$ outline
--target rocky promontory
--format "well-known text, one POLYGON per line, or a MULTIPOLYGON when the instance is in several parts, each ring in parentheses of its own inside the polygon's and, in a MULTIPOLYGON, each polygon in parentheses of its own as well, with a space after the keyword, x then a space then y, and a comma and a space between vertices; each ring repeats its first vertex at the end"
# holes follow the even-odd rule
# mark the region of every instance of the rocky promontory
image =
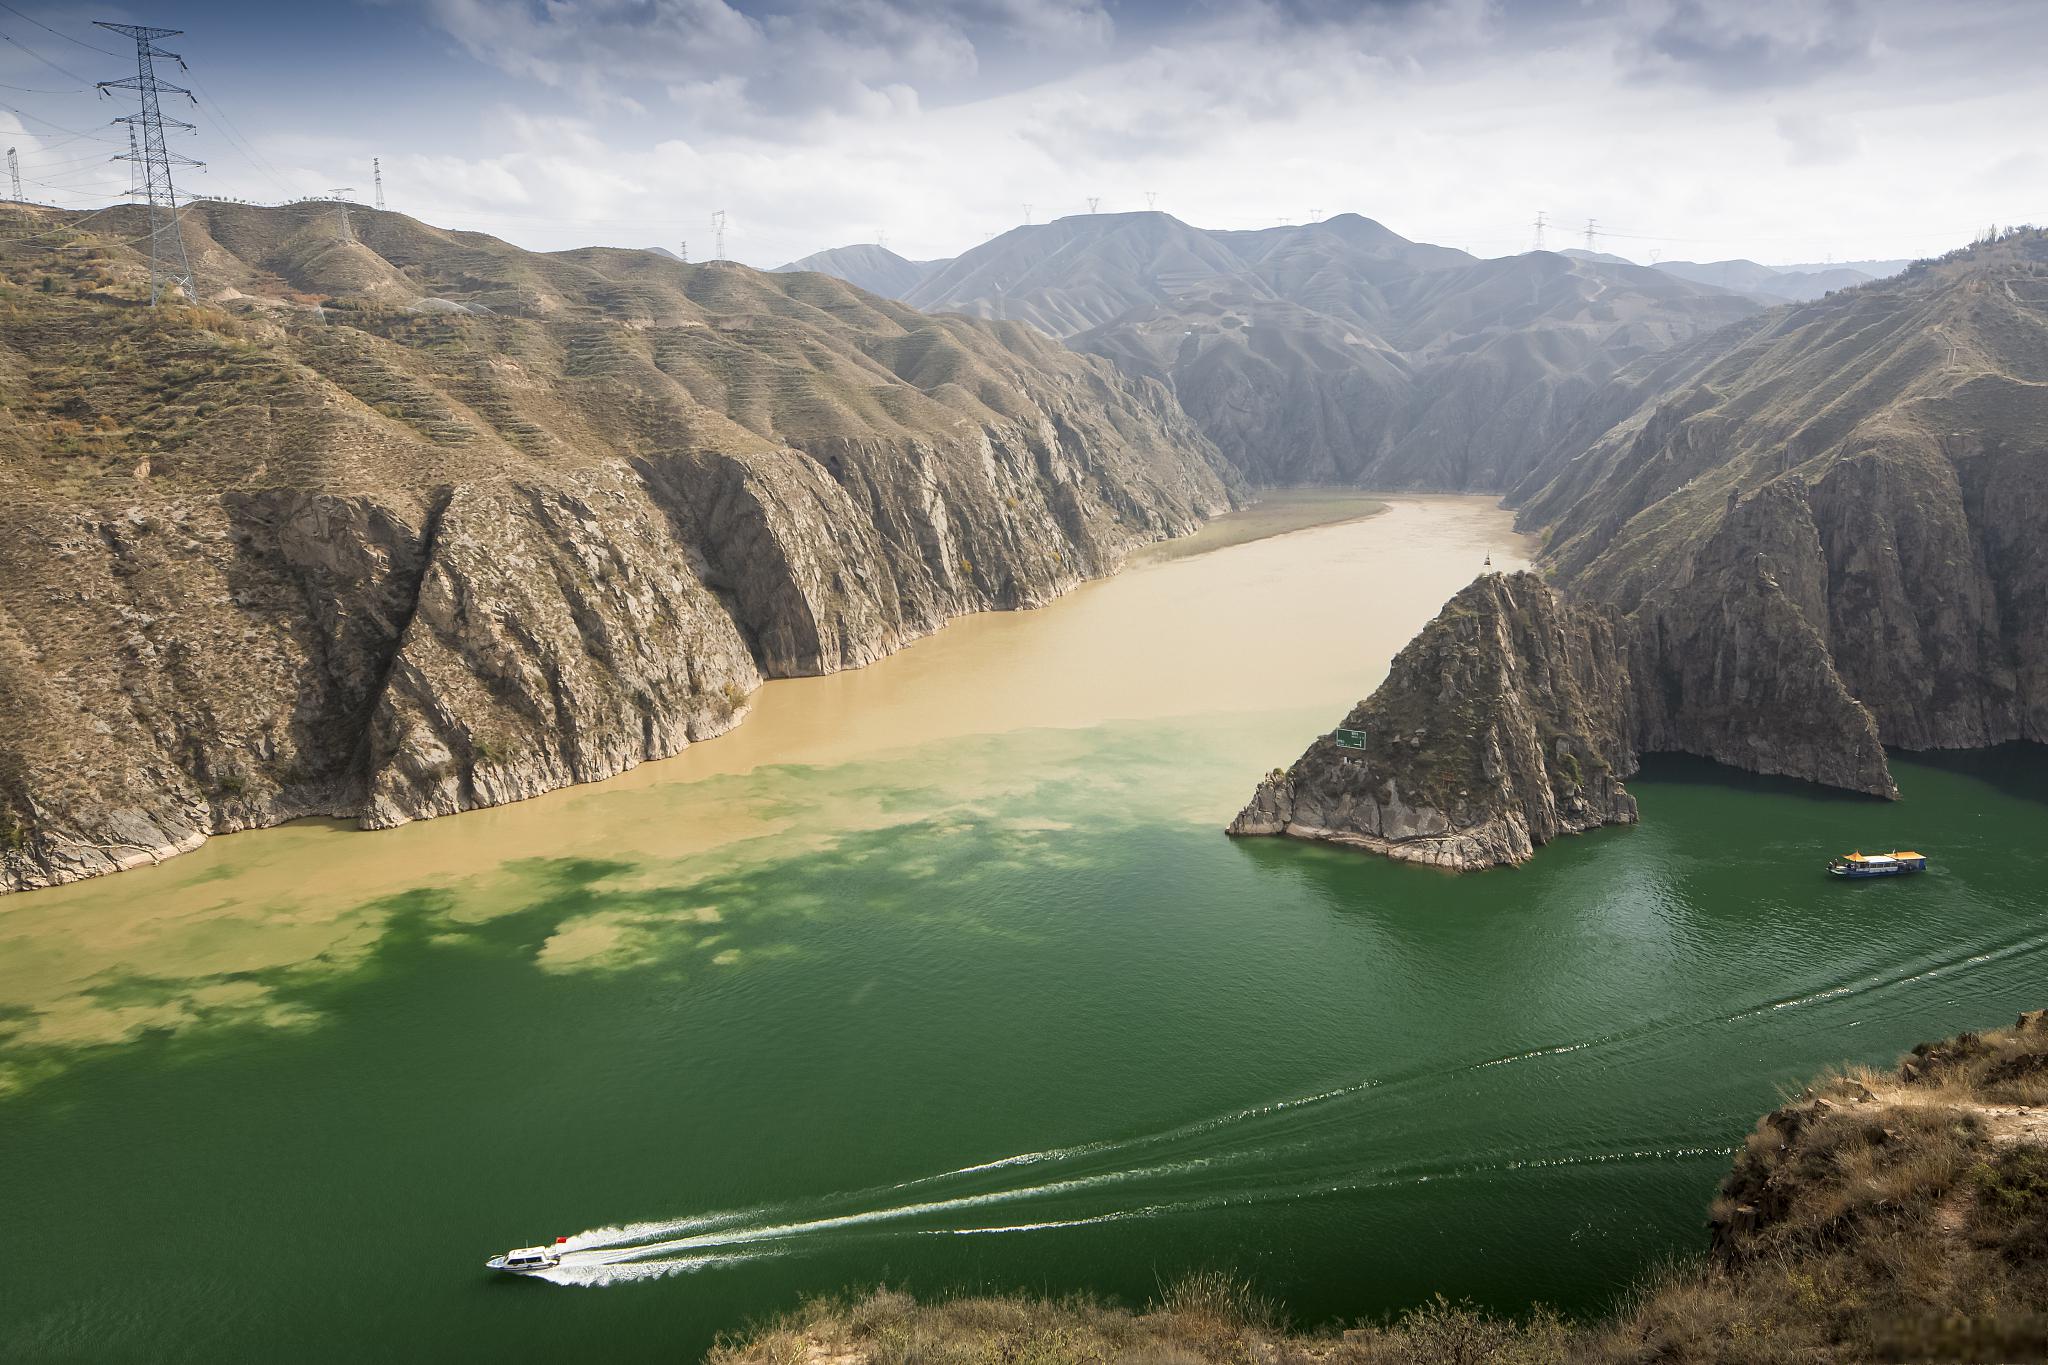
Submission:
POLYGON ((1636 803, 1622 783, 1635 769, 1637 720, 1625 631, 1608 612, 1566 605, 1533 573, 1485 575, 1462 591, 1396 658, 1383 685, 1345 717, 1339 731, 1319 737, 1290 769, 1269 775, 1228 829, 1232 835, 1282 835, 1360 847, 1401 860, 1463 870, 1527 861, 1536 847, 1563 834, 1636 821, 1636 803))

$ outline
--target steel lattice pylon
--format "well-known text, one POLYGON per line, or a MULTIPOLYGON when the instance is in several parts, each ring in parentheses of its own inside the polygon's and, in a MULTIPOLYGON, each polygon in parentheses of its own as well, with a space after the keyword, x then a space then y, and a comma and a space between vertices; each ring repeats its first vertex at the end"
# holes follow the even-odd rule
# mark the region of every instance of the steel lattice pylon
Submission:
POLYGON ((118 119, 140 133, 143 181, 149 204, 151 276, 151 304, 155 305, 166 286, 174 286, 188 298, 197 301, 197 292, 180 225, 171 169, 173 165, 198 166, 205 164, 167 149, 165 128, 190 131, 196 126, 161 114, 160 93, 180 94, 197 102, 190 90, 158 81, 152 64, 157 57, 175 61, 184 69, 182 57, 155 47, 155 40, 177 35, 183 31, 102 21, 97 25, 132 38, 137 48, 137 76, 117 81, 99 82, 101 92, 119 89, 138 93, 140 112, 118 119))

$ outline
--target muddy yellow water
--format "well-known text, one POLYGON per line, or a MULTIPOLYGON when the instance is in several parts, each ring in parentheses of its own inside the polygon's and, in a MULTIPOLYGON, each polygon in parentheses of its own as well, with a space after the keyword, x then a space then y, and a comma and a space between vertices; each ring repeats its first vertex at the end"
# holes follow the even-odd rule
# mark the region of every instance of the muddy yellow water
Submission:
MULTIPOLYGON (((488 916, 504 906, 490 879, 508 863, 549 856, 671 858, 775 836, 774 856, 790 856, 803 842, 899 819, 854 791, 834 792, 833 770, 866 758, 958 736, 1236 711, 1274 713, 1316 704, 1340 710, 1375 686, 1394 650, 1490 557, 1497 568, 1522 567, 1523 543, 1492 499, 1291 492, 1211 523, 1194 536, 1140 552, 1131 568, 1039 610, 970 616, 866 669, 766 684, 738 729, 610 781, 485 811, 373 833, 325 821, 224 837, 163 865, 0 902, 0 1010, 22 1013, 12 1050, 118 1041, 148 1030, 204 1024, 305 1022, 255 978, 278 969, 332 970, 359 961, 377 941, 388 915, 379 898, 432 886, 458 892, 463 915, 488 916), (781 794, 705 781, 781 764, 817 769, 801 821, 781 794), (160 983, 155 991, 106 993, 92 988, 112 973, 131 973, 160 983)), ((585 925, 543 959, 556 964, 595 957, 606 927, 585 925)), ((950 778, 963 793, 1001 780, 962 769, 950 778)), ((1228 818, 1210 799, 1187 808, 1188 819, 1228 818)), ((0 1065, 0 1087, 21 1081, 25 1064, 0 1065)))

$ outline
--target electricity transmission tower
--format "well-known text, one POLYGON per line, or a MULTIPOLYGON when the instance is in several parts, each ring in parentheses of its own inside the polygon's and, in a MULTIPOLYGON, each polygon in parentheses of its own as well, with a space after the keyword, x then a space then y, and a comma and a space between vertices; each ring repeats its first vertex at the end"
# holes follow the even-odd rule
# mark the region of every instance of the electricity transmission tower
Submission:
POLYGON ((1158 196, 1156 191, 1145 191, 1144 195, 1146 202, 1148 211, 1156 209, 1156 200, 1158 196))
POLYGON ((25 202, 19 170, 18 154, 16 148, 10 146, 7 153, 8 166, 11 184, 11 198, 18 203, 25 202))
POLYGON ((1534 225, 1535 233, 1535 250, 1540 251, 1545 250, 1545 241, 1546 213, 1540 210, 1536 217, 1534 225))
POLYGON ((1588 218, 1585 231, 1586 248, 1589 253, 1596 250, 1596 220, 1588 218))
POLYGON ((97 25, 134 39, 137 52, 137 76, 98 84, 99 91, 130 90, 138 95, 140 111, 117 120, 140 132, 145 185, 150 211, 151 303, 154 307, 166 287, 174 287, 194 301, 197 296, 193 273, 181 232, 172 175, 172 165, 199 166, 205 164, 167 149, 165 135, 167 127, 189 132, 195 125, 162 115, 159 96, 165 92, 183 95, 197 104, 190 90, 159 81, 154 74, 154 58, 173 60, 184 70, 183 58, 154 46, 155 40, 180 34, 181 30, 97 21, 97 25))
POLYGON ((355 242, 348 214, 348 202, 346 196, 355 192, 354 187, 336 187, 329 192, 336 203, 339 222, 340 240, 344 245, 355 242))
POLYGON ((1089 197, 1086 201, 1091 214, 1095 214, 1101 201, 1099 197, 1089 197))
POLYGON ((127 195, 132 203, 141 203, 146 201, 146 190, 144 161, 141 155, 135 129, 131 126, 128 130, 128 158, 131 163, 131 184, 127 195))
POLYGON ((373 169, 374 201, 376 209, 381 212, 385 210, 386 206, 381 171, 380 159, 373 157, 373 169))
POLYGON ((689 259, 687 240, 683 239, 679 243, 680 250, 679 255, 680 262, 687 264, 689 259))
POLYGON ((1028 203, 1023 204, 1025 226, 1032 225, 1032 204, 1028 203))
POLYGON ((711 213, 711 223, 714 233, 714 249, 713 260, 725 260, 724 239, 728 213, 722 209, 711 213))

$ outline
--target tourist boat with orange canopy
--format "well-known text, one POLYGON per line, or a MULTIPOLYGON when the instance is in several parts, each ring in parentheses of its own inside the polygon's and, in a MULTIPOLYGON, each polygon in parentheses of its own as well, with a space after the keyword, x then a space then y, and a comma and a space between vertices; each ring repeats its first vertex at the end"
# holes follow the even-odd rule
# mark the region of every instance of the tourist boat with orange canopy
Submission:
POLYGON ((1914 851, 1896 851, 1889 853, 1865 854, 1858 851, 1831 859, 1826 870, 1833 876, 1854 879, 1903 875, 1923 871, 1927 863, 1925 856, 1914 851))

